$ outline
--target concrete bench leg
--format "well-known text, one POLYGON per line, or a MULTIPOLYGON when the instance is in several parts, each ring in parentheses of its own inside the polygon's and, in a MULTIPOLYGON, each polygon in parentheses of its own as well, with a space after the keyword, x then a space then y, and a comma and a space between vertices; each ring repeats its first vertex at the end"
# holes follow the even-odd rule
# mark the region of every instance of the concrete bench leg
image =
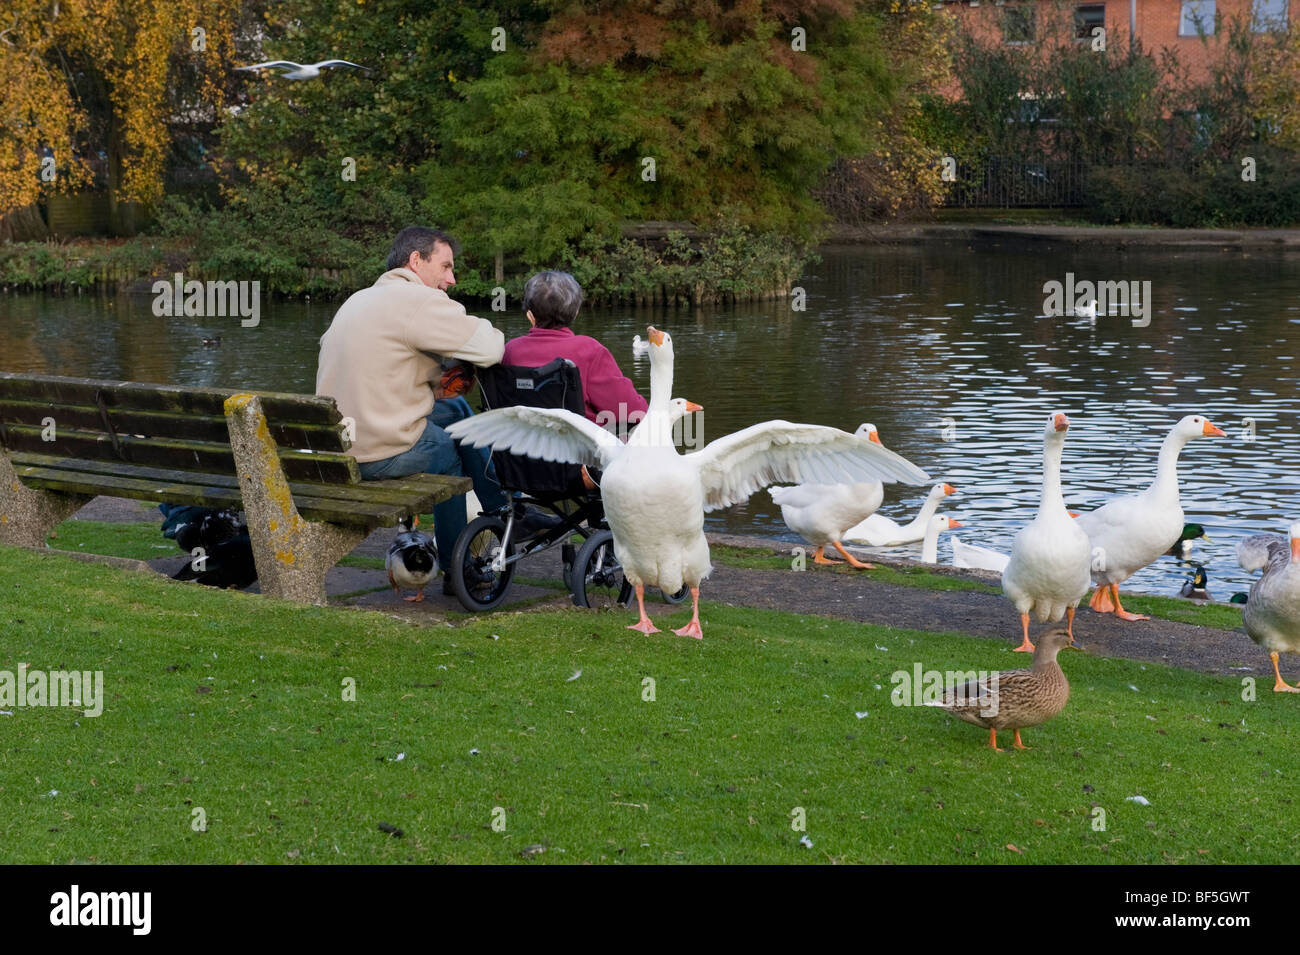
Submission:
POLYGON ((248 394, 231 396, 224 405, 257 572, 263 594, 304 603, 325 604, 324 575, 367 536, 365 530, 303 520, 297 511, 258 397, 248 394))
POLYGON ((92 498, 88 495, 58 493, 28 488, 21 483, 7 455, 0 451, 0 544, 44 549, 50 532, 59 524, 78 510, 92 498))

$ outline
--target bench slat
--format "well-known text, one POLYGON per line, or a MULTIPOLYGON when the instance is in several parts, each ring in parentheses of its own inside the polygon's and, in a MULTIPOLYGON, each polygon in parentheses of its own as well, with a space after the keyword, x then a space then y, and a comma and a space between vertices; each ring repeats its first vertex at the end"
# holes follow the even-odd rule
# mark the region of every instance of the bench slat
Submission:
MULTIPOLYGON (((242 498, 238 489, 194 484, 171 484, 134 478, 69 471, 15 464, 15 471, 26 486, 52 491, 92 495, 105 494, 117 497, 210 507, 242 507, 242 498)), ((373 527, 396 523, 398 519, 414 511, 417 507, 373 502, 342 501, 294 494, 294 502, 301 516, 309 520, 364 527, 373 527)))
MULTIPOLYGON (((118 434, 144 435, 155 438, 180 438, 195 441, 229 442, 228 426, 224 415, 217 416, 108 408, 108 418, 118 434)), ((42 427, 43 419, 52 418, 56 428, 69 428, 85 431, 103 431, 102 419, 98 407, 65 404, 49 401, 30 401, 0 398, 0 425, 42 427)), ((345 453, 350 446, 342 425, 304 425, 267 422, 271 435, 281 449, 308 449, 319 452, 345 453)))
MULTIPOLYGON (((41 427, 5 426, 2 443, 7 450, 60 457, 105 460, 190 471, 236 474, 234 456, 228 441, 224 444, 168 439, 151 439, 119 434, 116 449, 108 434, 56 428, 55 441, 43 441, 41 427)), ((355 459, 345 454, 318 454, 281 449, 278 455, 286 476, 291 480, 352 484, 361 483, 360 472, 355 459)))
MULTIPOLYGON (((63 404, 97 407, 97 395, 102 395, 107 407, 137 410, 218 416, 224 415, 224 401, 233 394, 245 393, 235 389, 201 388, 136 382, 84 379, 55 376, 0 372, 0 397, 28 401, 51 401, 63 404)), ((259 395, 268 420, 283 424, 336 425, 343 419, 331 397, 271 392, 247 391, 259 395)))
MULTIPOLYGON (((439 475, 413 475, 406 478, 347 485, 289 482, 292 495, 341 501, 371 502, 413 507, 431 494, 438 497, 428 505, 469 490, 471 483, 468 478, 439 475)), ((167 469, 127 464, 117 461, 98 461, 18 452, 10 457, 15 468, 25 466, 94 475, 121 476, 167 484, 190 484, 239 490, 237 476, 214 473, 182 472, 167 469)))

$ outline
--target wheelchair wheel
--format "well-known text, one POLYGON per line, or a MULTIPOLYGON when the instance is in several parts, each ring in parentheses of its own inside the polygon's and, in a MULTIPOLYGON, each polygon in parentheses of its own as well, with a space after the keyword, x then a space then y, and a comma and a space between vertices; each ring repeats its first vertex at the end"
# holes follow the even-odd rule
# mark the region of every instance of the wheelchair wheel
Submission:
POLYGON ((633 587, 625 579, 622 568, 614 554, 613 534, 608 530, 595 533, 578 549, 570 576, 573 602, 580 607, 597 609, 628 606, 632 597, 633 587))
POLYGON ((501 551, 505 535, 505 523, 494 515, 483 515, 471 522, 459 536, 453 551, 449 572, 456 595, 466 609, 474 612, 488 610, 500 604, 507 596, 516 567, 515 563, 507 564, 500 573, 492 569, 492 563, 501 551))
POLYGON ((690 593, 689 587, 684 584, 680 590, 674 594, 663 593, 663 597, 664 601, 670 604, 679 604, 689 597, 690 593))

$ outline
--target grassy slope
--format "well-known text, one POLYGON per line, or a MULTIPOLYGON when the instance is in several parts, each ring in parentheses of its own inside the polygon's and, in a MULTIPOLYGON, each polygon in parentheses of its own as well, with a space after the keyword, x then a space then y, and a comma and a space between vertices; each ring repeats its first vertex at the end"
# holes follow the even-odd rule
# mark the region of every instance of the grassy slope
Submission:
POLYGON ((628 632, 623 615, 538 611, 476 618, 458 628, 415 629, 379 613, 293 606, 252 596, 187 586, 0 547, 0 618, 6 636, 0 667, 104 669, 108 701, 99 719, 67 709, 20 709, 0 719, 7 740, 0 754, 0 838, 9 862, 516 861, 525 845, 547 845, 535 861, 768 861, 1291 862, 1300 843, 1293 825, 1293 767, 1300 740, 1293 699, 1262 690, 1258 702, 1242 702, 1239 683, 1150 665, 1070 655, 1065 662, 1075 696, 1062 716, 1025 734, 1031 752, 994 753, 982 746, 985 734, 938 711, 889 705, 890 674, 913 666, 996 669, 1024 664, 1006 648, 986 641, 706 605, 704 642, 628 632), (790 823, 793 808, 806 809, 811 850, 801 847, 790 823), (1093 803, 1107 811, 1107 831, 1090 827, 1093 803), (341 700, 344 677, 357 680, 357 702, 341 700), (190 829, 195 806, 207 813, 208 832, 190 829), (642 701, 644 677, 656 680, 656 702, 642 701), (505 832, 490 827, 495 806, 505 809, 505 832), (400 840, 377 830, 381 820, 406 831, 400 840), (1152 805, 1139 807, 1124 797, 1141 793, 1152 805))

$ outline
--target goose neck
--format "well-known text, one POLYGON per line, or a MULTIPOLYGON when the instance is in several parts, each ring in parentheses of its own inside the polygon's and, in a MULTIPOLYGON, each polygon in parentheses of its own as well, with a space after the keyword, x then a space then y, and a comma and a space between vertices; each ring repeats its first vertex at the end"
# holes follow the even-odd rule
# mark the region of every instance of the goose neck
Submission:
POLYGON ((1045 441, 1042 491, 1039 512, 1040 516, 1047 513, 1056 514, 1065 511, 1061 482, 1061 461, 1064 441, 1053 437, 1045 441))
POLYGON ((651 390, 649 402, 649 410, 667 413, 672 396, 673 378, 673 366, 670 358, 661 356, 661 360, 652 362, 651 373, 651 390))
POLYGON ((1157 470, 1152 489, 1158 493, 1173 493, 1176 497, 1178 485, 1177 463, 1180 454, 1189 439, 1174 430, 1164 439, 1159 453, 1157 470))
POLYGON ((937 510, 941 496, 932 492, 927 497, 919 514, 908 526, 907 530, 924 529, 928 530, 930 520, 937 510))
POLYGON ((938 527, 931 525, 927 527, 924 539, 923 538, 922 562, 932 564, 937 563, 937 549, 938 527))

